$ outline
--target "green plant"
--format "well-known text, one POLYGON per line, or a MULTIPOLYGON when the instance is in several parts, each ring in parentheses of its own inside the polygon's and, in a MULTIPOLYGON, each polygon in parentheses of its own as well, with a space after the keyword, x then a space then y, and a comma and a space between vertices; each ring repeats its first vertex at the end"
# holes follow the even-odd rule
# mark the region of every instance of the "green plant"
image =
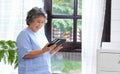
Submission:
POLYGON ((6 41, 4 40, 0 40, 0 62, 3 61, 4 61, 5 64, 8 64, 13 65, 14 63, 14 68, 17 68, 18 64, 18 60, 17 49, 18 51, 16 44, 16 42, 11 40, 6 41))

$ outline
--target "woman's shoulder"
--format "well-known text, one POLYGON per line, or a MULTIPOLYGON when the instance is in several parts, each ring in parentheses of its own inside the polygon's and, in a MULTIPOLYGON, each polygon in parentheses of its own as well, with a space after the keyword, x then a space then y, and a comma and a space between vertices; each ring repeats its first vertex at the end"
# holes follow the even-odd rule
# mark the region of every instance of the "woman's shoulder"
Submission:
POLYGON ((27 29, 26 28, 22 30, 19 34, 19 35, 24 34, 25 34, 27 33, 27 29))
POLYGON ((18 37, 22 37, 28 35, 29 32, 28 32, 26 28, 22 30, 18 35, 18 37))
POLYGON ((29 36, 34 35, 34 31, 33 33, 30 29, 26 28, 24 29, 19 33, 18 38, 19 36, 22 37, 31 37, 29 36))

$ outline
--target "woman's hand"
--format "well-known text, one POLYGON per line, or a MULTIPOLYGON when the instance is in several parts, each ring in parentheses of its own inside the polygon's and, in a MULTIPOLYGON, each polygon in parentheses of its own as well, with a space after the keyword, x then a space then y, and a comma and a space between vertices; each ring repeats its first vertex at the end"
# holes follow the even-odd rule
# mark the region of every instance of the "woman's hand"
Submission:
POLYGON ((50 52, 52 56, 59 51, 59 50, 63 48, 62 44, 58 46, 52 50, 50 52))
POLYGON ((48 47, 49 43, 48 42, 42 50, 44 54, 45 52, 50 51, 56 47, 56 45, 55 44, 48 47))

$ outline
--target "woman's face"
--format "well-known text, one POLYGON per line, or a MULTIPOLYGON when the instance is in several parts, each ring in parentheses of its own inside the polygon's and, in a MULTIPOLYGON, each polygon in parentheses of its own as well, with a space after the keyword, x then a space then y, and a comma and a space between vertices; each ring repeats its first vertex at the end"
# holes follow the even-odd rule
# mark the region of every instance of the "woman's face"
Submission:
POLYGON ((30 24, 28 27, 29 28, 34 32, 37 32, 45 23, 46 18, 42 16, 39 17, 34 19, 35 20, 31 23, 30 24))

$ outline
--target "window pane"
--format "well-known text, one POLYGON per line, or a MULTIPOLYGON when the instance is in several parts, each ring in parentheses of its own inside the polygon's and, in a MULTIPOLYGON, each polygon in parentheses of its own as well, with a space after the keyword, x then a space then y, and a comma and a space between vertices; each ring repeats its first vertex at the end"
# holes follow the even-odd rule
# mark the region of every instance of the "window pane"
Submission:
POLYGON ((80 18, 77 22, 77 42, 80 42, 81 40, 81 33, 82 29, 81 31, 82 26, 82 22, 80 18))
POLYGON ((52 33, 52 40, 56 38, 64 38, 68 41, 73 41, 73 20, 71 19, 53 19, 52 24, 52 30, 53 28, 52 33))
POLYGON ((82 15, 82 0, 78 0, 78 15, 82 15))
POLYGON ((52 69, 53 74, 81 74, 81 53, 71 52, 59 52, 53 56, 51 60, 52 62, 52 67, 51 65, 52 69))
POLYGON ((74 0, 52 0, 52 13, 55 15, 59 15, 63 14, 64 15, 65 14, 70 15, 68 14, 73 14, 74 6, 74 0))

